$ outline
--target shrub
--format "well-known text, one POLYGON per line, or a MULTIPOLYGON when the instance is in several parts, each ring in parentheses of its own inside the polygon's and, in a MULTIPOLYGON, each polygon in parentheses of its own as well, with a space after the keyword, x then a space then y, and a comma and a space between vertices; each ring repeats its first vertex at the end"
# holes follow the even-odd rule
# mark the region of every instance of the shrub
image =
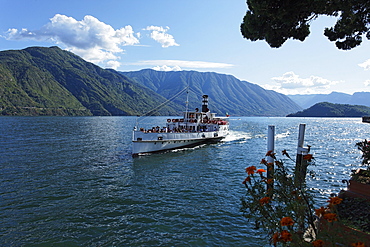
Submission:
MULTIPOLYGON (((353 235, 347 232, 343 232, 343 226, 338 215, 337 206, 342 203, 342 198, 334 196, 329 198, 327 207, 315 208, 315 204, 313 194, 307 187, 303 179, 295 179, 299 174, 284 164, 283 160, 278 160, 273 152, 269 152, 265 155, 272 158, 273 163, 268 163, 264 157, 259 164, 264 166, 264 168, 258 169, 253 165, 246 168, 247 178, 242 182, 246 188, 246 194, 242 199, 242 206, 241 210, 247 219, 254 221, 256 227, 265 229, 271 243, 275 246, 337 246, 337 244, 341 244, 357 246, 365 246, 362 242, 353 235), (270 177, 266 177, 266 168, 273 175, 270 177), (271 168, 274 163, 275 168, 273 172, 271 168)), ((313 164, 313 158, 310 154, 305 156, 303 160, 309 164, 313 164)), ((295 162, 290 157, 288 153, 284 150, 283 155, 287 156, 288 160, 295 162)))

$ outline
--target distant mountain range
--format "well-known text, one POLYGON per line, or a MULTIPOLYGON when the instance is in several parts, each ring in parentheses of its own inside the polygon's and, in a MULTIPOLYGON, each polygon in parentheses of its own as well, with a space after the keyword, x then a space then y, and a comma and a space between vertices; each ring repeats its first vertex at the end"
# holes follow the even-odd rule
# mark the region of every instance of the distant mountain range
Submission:
POLYGON ((296 103, 304 109, 308 108, 320 102, 326 102, 339 104, 362 105, 370 107, 370 92, 357 92, 352 95, 343 93, 335 92, 333 92, 329 94, 323 94, 301 95, 288 95, 289 99, 290 98, 296 103))
POLYGON ((314 105, 309 108, 299 112, 292 114, 287 115, 287 117, 355 117, 370 116, 370 107, 365 106, 361 105, 337 104, 326 102, 322 102, 314 105))
MULTIPOLYGON (((0 115, 108 115, 122 116, 147 114, 154 115, 180 115, 185 109, 185 104, 188 95, 189 109, 200 108, 201 97, 204 93, 210 96, 209 108, 220 115, 229 114, 233 116, 284 116, 312 106, 320 102, 325 102, 338 104, 370 106, 370 92, 359 92, 352 95, 334 92, 330 94, 300 95, 293 95, 287 96, 270 90, 266 90, 255 84, 239 80, 233 76, 211 72, 183 71, 164 72, 148 69, 131 72, 120 72, 110 69, 103 69, 91 63, 87 62, 75 54, 62 50, 57 47, 32 47, 21 50, 0 51, 0 115), (188 94, 184 93, 171 101, 161 108, 155 109, 189 86, 188 94)), ((344 109, 339 105, 326 105, 325 109, 333 113, 333 108, 344 109)), ((313 110, 318 110, 316 105, 313 110)))
MULTIPOLYGON (((158 106, 189 85, 189 108, 200 107, 201 95, 208 94, 210 98, 210 109, 219 114, 228 113, 232 115, 247 116, 283 116, 302 109, 286 95, 264 89, 257 85, 245 81, 241 81, 230 75, 226 75, 210 72, 205 73, 193 71, 163 72, 151 70, 145 70, 133 72, 119 72, 109 69, 103 69, 91 63, 87 62, 73 53, 62 50, 57 47, 32 47, 21 50, 0 51, 0 115, 137 115, 141 115, 158 106)), ((152 115, 179 115, 185 109, 186 93, 160 109, 151 112, 152 115)))
MULTIPOLYGON (((209 103, 211 111, 221 114, 228 113, 232 115, 247 116, 283 116, 301 109, 301 108, 285 95, 270 90, 266 90, 259 86, 245 81, 241 81, 233 76, 211 72, 181 71, 166 72, 148 69, 144 70, 131 72, 120 72, 124 75, 151 89, 165 98, 170 98, 175 93, 188 86, 190 87, 191 91, 189 95, 189 108, 199 107, 201 95, 205 94, 209 95, 210 103, 209 103)), ((174 100, 175 103, 183 105, 186 100, 186 95, 174 100)))

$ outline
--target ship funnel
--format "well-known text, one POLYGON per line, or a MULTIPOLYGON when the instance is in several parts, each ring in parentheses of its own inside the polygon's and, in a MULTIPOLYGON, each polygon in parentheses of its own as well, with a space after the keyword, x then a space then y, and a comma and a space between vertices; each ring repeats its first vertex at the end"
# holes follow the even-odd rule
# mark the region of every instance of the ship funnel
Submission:
POLYGON ((202 105, 202 112, 207 112, 209 111, 208 106, 208 95, 203 95, 202 98, 203 96, 202 105))

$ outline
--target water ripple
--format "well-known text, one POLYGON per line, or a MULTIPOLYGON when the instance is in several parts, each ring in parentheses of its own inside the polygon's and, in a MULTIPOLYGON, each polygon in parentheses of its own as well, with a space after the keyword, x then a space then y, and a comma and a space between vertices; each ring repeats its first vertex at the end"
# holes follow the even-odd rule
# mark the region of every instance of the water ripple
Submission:
MULTIPOLYGON (((368 138, 370 129, 358 119, 282 118, 231 118, 231 134, 221 143, 144 156, 133 159, 131 155, 131 130, 135 121, 135 117, 7 117, 0 120, 1 157, 0 164, 0 217, 2 221, 0 228, 0 245, 5 246, 192 246, 260 246, 269 243, 239 212, 241 198, 245 191, 241 183, 245 177, 245 166, 257 165, 266 152, 267 125, 276 125, 276 140, 275 147, 278 154, 286 148, 293 157, 297 145, 298 127, 299 123, 306 123, 305 143, 310 145, 317 165, 310 168, 315 172, 315 177, 308 177, 308 183, 319 202, 325 202, 331 193, 336 193, 345 186, 341 181, 348 178, 351 170, 359 167, 360 155, 354 145, 358 141, 368 138)), ((166 121, 166 117, 150 117, 147 124, 150 128, 166 121)))

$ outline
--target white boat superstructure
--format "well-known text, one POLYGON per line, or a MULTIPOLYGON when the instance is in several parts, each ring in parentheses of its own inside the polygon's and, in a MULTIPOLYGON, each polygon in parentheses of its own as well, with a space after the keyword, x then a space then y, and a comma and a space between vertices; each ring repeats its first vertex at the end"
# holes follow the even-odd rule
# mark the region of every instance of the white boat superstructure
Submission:
POLYGON ((208 96, 203 94, 202 109, 200 113, 197 108, 195 111, 185 111, 182 118, 177 118, 167 119, 166 126, 162 127, 157 126, 147 130, 142 128, 138 129, 135 127, 132 140, 133 146, 133 154, 134 156, 147 153, 151 153, 187 147, 193 147, 205 143, 217 142, 226 137, 229 132, 229 126, 228 117, 216 117, 216 113, 211 113, 208 109, 208 96))

